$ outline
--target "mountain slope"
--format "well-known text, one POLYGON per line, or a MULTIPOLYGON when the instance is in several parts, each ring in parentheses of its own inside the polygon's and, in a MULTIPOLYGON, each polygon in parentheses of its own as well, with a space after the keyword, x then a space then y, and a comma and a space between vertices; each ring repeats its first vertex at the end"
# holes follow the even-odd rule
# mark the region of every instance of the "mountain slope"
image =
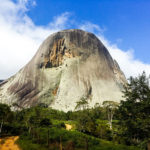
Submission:
POLYGON ((36 54, 28 64, 23 68, 15 75, 4 82, 0 83, 0 102, 9 104, 13 104, 14 102, 23 107, 28 107, 33 106, 39 103, 45 103, 52 107, 57 109, 66 111, 70 110, 74 110, 77 101, 83 98, 87 99, 90 107, 92 107, 97 103, 101 103, 105 100, 109 100, 120 101, 122 95, 121 90, 122 90, 122 86, 126 81, 125 77, 116 61, 113 60, 108 51, 98 38, 93 34, 81 30, 73 29, 71 30, 66 30, 55 33, 48 37, 42 44, 39 48, 36 54))

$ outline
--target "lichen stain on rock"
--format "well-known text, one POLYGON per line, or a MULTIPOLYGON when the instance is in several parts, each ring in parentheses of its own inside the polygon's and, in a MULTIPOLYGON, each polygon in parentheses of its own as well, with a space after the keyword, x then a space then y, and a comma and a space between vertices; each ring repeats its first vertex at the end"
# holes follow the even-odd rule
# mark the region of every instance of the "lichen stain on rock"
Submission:
POLYGON ((59 39, 55 41, 51 49, 49 54, 48 55, 44 57, 44 62, 42 66, 42 67, 47 68, 57 67, 61 65, 62 65, 62 64, 64 60, 64 56, 65 56, 69 58, 75 57, 75 56, 71 50, 66 48, 65 41, 64 37, 63 39, 59 39))
POLYGON ((52 92, 55 97, 57 95, 58 87, 56 87, 52 92))
POLYGON ((44 62, 44 66, 42 67, 46 68, 57 67, 62 64, 62 61, 65 48, 64 44, 64 40, 66 39, 60 39, 56 41, 55 41, 53 45, 51 51, 50 49, 50 53, 46 56, 45 55, 44 62))

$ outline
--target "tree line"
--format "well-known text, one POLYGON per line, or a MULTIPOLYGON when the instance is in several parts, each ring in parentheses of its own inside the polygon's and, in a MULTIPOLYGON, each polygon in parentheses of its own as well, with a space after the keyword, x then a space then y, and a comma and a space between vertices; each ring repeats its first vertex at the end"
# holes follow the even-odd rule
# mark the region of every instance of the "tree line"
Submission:
POLYGON ((124 87, 123 96, 124 94, 124 99, 119 103, 117 103, 112 100, 103 101, 103 105, 96 104, 94 108, 88 108, 88 101, 84 98, 83 98, 77 102, 76 109, 75 111, 68 111, 67 113, 49 108, 46 104, 40 104, 34 107, 29 108, 25 109, 21 108, 21 111, 17 104, 12 105, 19 108, 15 110, 17 111, 12 111, 8 105, 4 104, 0 104, 0 136, 20 135, 20 143, 24 148, 25 146, 24 142, 27 140, 33 146, 29 141, 36 144, 35 149, 40 147, 42 145, 43 148, 48 149, 56 148, 63 149, 68 146, 71 149, 77 148, 89 149, 95 146, 95 150, 101 142, 98 140, 101 139, 114 142, 115 143, 122 144, 130 146, 132 145, 144 150, 149 148, 150 128, 150 93, 149 76, 148 78, 144 72, 137 77, 130 77, 128 83, 124 87), (72 125, 72 131, 66 131, 66 123, 72 125))

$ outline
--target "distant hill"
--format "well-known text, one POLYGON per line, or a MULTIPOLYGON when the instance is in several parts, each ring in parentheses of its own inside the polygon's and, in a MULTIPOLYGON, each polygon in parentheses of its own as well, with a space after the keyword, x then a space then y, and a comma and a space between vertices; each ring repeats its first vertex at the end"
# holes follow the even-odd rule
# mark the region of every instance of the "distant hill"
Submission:
POLYGON ((0 80, 0 83, 4 81, 5 80, 0 80))

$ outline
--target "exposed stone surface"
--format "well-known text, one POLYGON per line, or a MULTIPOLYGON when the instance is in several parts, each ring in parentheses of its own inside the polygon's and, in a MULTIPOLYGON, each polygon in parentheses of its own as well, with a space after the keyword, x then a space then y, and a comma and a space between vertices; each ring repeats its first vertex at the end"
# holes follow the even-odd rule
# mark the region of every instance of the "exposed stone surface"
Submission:
POLYGON ((94 34, 90 33, 80 30, 75 29, 73 30, 66 30, 55 33, 48 37, 42 44, 36 54, 30 62, 15 75, 4 82, 0 83, 0 102, 11 104, 17 102, 20 106, 27 107, 33 106, 40 102, 45 103, 54 108, 66 111, 70 110, 74 110, 77 101, 84 97, 87 98, 90 107, 92 107, 97 103, 101 103, 105 100, 109 100, 120 101, 122 95, 121 90, 122 90, 122 86, 126 81, 125 77, 123 73, 120 69, 116 61, 113 60, 108 51, 105 47, 94 34))

